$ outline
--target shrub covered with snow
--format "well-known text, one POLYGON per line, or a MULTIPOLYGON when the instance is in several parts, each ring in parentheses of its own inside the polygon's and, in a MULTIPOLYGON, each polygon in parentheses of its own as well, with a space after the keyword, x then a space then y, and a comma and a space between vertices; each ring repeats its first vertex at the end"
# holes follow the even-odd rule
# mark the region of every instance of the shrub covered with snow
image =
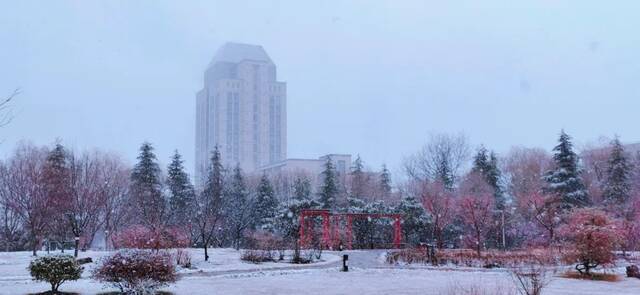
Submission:
POLYGON ((287 244, 281 236, 268 232, 258 231, 248 235, 248 243, 249 249, 243 252, 241 256, 242 260, 249 261, 255 263, 284 260, 285 253, 287 246, 287 244))
POLYGON ((76 261, 73 256, 67 255, 57 255, 55 256, 50 256, 40 257, 32 261, 31 262, 28 268, 30 273, 34 280, 39 281, 47 282, 51 284, 51 292, 57 292, 59 287, 65 282, 80 279, 83 268, 76 261))
POLYGON ((145 294, 152 294, 158 289, 173 283, 177 280, 177 276, 176 269, 170 254, 166 253, 156 253, 146 250, 123 250, 103 259, 101 265, 93 271, 93 278, 110 286, 118 288, 122 293, 145 294))
POLYGON ((272 255, 272 251, 262 250, 243 250, 241 256, 241 260, 257 264, 265 262, 273 262, 275 261, 272 255))
POLYGON ((191 260, 191 255, 189 251, 185 249, 177 249, 176 252, 175 256, 177 265, 178 265, 184 268, 191 268, 192 266, 191 260))

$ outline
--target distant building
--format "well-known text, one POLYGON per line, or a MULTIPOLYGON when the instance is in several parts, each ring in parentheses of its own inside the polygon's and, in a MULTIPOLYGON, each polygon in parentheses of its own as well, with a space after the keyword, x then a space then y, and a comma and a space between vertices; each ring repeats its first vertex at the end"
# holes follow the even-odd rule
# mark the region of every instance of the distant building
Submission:
POLYGON ((197 186, 201 184, 206 174, 211 152, 218 146, 225 166, 230 167, 238 165, 246 172, 251 173, 264 166, 282 162, 286 157, 287 132, 286 95, 286 83, 277 81, 276 66, 261 46, 235 43, 226 43, 216 53, 204 74, 204 87, 196 94, 196 158, 195 177, 197 186))
POLYGON ((351 171, 352 162, 351 155, 345 154, 329 154, 316 159, 288 159, 275 163, 261 167, 259 170, 265 172, 270 175, 285 174, 294 175, 303 174, 308 176, 313 188, 316 189, 322 180, 322 173, 325 169, 325 165, 328 159, 330 159, 334 165, 339 176, 343 182, 351 171))

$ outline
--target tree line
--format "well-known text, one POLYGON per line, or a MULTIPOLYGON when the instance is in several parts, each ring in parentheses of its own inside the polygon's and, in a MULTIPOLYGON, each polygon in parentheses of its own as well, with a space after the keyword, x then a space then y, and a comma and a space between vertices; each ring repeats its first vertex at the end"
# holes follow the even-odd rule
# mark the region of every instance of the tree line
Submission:
MULTIPOLYGON (((208 247, 233 247, 237 249, 251 245, 253 233, 264 232, 280 237, 292 248, 298 245, 299 215, 303 209, 327 209, 339 212, 366 213, 402 213, 403 243, 412 246, 427 242, 441 248, 450 247, 474 248, 477 252, 490 248, 503 249, 552 245, 562 240, 558 232, 576 208, 599 208, 619 222, 624 229, 625 250, 635 248, 640 236, 639 212, 640 172, 640 156, 628 153, 617 137, 609 145, 592 148, 576 153, 570 136, 563 131, 551 154, 539 148, 514 148, 503 156, 480 145, 473 154, 465 135, 435 134, 421 149, 404 159, 404 180, 393 185, 389 170, 384 166, 378 171, 369 170, 358 155, 347 175, 340 175, 330 157, 325 161, 323 170, 316 183, 313 175, 302 173, 245 173, 238 166, 224 167, 220 151, 216 148, 211 155, 202 188, 196 188, 185 170, 181 156, 176 150, 165 170, 161 168, 151 143, 142 144, 135 166, 130 167, 117 155, 100 151, 72 152, 59 143, 50 148, 21 143, 10 157, 0 163, 0 200, 1 220, 0 243, 6 251, 30 249, 34 252, 43 247, 63 249, 72 244, 75 252, 99 243, 106 247, 123 247, 122 241, 133 235, 143 235, 146 244, 139 246, 153 248, 172 241, 184 241, 182 246, 203 247, 208 260, 208 247)), ((359 219, 354 221, 354 245, 363 249, 388 244, 392 236, 391 219, 359 219)))

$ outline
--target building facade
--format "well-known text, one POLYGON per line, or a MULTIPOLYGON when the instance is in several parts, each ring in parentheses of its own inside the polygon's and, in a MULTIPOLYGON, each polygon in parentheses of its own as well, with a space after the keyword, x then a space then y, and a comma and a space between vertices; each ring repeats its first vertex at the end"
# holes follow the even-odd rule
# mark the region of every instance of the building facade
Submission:
POLYGON ((325 169, 326 161, 330 160, 333 164, 338 175, 339 180, 344 184, 348 175, 351 171, 352 162, 351 155, 347 154, 330 154, 317 158, 319 159, 288 159, 275 163, 261 167, 259 170, 269 175, 276 175, 280 174, 293 175, 305 175, 309 180, 313 190, 317 189, 322 181, 322 174, 325 169))
POLYGON ((286 83, 277 81, 276 67, 262 46, 236 43, 226 43, 216 53, 204 74, 204 87, 196 94, 196 155, 195 179, 198 186, 204 182, 212 150, 217 146, 221 154, 223 165, 227 167, 239 166, 244 171, 250 173, 261 167, 281 162, 286 158, 287 129, 286 114, 286 83))

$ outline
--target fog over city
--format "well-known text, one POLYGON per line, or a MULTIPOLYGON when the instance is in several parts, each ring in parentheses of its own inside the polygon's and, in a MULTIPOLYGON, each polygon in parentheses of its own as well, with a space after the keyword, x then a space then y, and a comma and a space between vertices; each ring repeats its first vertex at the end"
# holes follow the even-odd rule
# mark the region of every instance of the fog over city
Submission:
POLYGON ((203 73, 218 48, 229 41, 262 45, 278 68, 278 80, 287 82, 287 158, 315 158, 328 153, 360 154, 368 166, 377 169, 386 162, 394 172, 400 170, 402 159, 425 143, 431 133, 465 133, 474 146, 482 144, 503 154, 515 145, 552 149, 562 128, 572 135, 578 146, 617 134, 625 144, 640 141, 635 118, 640 107, 640 73, 639 1, 551 1, 486 1, 402 1, 338 1, 232 1, 4 1, 0 10, 0 98, 19 87, 21 92, 12 103, 13 122, 0 130, 0 155, 7 156, 21 140, 50 145, 58 138, 71 149, 100 148, 117 152, 133 163, 143 140, 154 144, 160 161, 165 165, 176 148, 184 155, 189 173, 193 173, 194 161, 195 93, 203 87, 203 73))

